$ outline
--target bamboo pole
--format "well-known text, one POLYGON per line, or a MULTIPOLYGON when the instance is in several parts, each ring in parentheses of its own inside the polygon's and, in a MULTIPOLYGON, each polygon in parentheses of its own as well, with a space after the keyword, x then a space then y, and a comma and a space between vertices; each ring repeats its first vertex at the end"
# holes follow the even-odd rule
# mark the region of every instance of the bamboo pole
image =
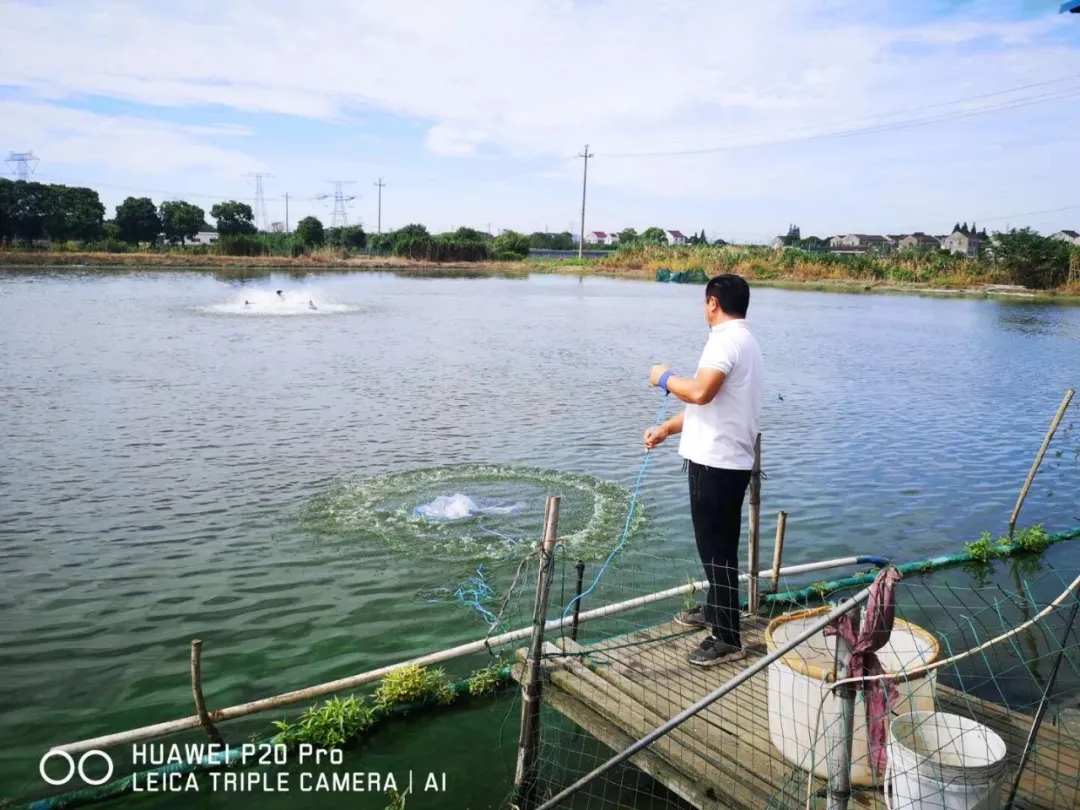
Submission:
MULTIPOLYGON (((400 669, 411 666, 429 666, 469 655, 483 653, 493 648, 523 640, 531 636, 533 628, 529 626, 391 664, 351 676, 262 699, 209 712, 209 717, 216 722, 236 719, 296 704, 375 682, 400 669)), ((158 738, 201 727, 200 718, 196 715, 56 746, 51 749, 73 754, 158 738)), ((699 592, 710 587, 706 579, 582 612, 578 623, 613 615, 658 602, 699 592)), ((790 576, 863 564, 863 556, 851 556, 787 567, 780 571, 781 576, 790 576)), ((549 620, 545 625, 545 633, 572 625, 572 617, 549 620)), ((747 574, 740 574, 739 582, 747 580, 747 574)), ((762 576, 770 577, 772 573, 768 572, 762 576)))
POLYGON ((1071 387, 1066 392, 1029 472, 1010 519, 1009 526, 1008 539, 1012 540, 1017 520, 1022 506, 1049 445, 1074 395, 1074 391, 1071 387))
MULTIPOLYGON (((829 724, 826 733, 826 741, 828 769, 827 810, 847 810, 851 792, 851 767, 855 712, 856 687, 855 683, 844 683, 834 689, 838 707, 838 721, 829 724)), ((836 661, 834 670, 836 682, 843 681, 850 677, 850 664, 853 650, 839 632, 836 637, 836 661)), ((859 628, 859 607, 851 613, 853 626, 857 636, 859 628)))
POLYGON ((207 711, 201 683, 201 652, 202 640, 194 639, 191 643, 191 653, 190 666, 193 696, 197 715, 204 730, 213 742, 219 745, 224 745, 224 740, 212 722, 207 711))
POLYGON ((522 690, 522 715, 515 780, 515 789, 520 810, 532 810, 536 802, 536 795, 539 749, 540 714, 542 693, 541 664, 544 632, 553 572, 553 554, 556 541, 560 499, 554 496, 548 497, 543 536, 540 551, 540 560, 533 620, 533 630, 529 654, 526 663, 527 678, 523 679, 522 690))
POLYGON ((755 438, 753 467, 750 482, 749 539, 748 546, 749 562, 748 609, 749 614, 756 614, 760 606, 759 591, 760 551, 760 505, 761 483, 761 436, 759 432, 755 438))
POLYGON ((786 511, 780 511, 778 514, 776 535, 774 547, 773 562, 771 574, 772 586, 773 593, 778 592, 778 587, 783 550, 786 531, 786 525, 787 515, 786 511))

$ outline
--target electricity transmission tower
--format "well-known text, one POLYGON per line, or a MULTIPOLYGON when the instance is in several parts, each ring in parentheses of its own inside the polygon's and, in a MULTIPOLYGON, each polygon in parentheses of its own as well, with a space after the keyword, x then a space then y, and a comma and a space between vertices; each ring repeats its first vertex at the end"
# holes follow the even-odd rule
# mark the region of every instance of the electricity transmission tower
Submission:
MULTIPOLYGON (((344 185, 352 183, 356 181, 327 181, 334 184, 335 188, 335 192, 333 196, 334 204, 330 227, 344 227, 348 225, 347 216, 347 203, 352 200, 356 199, 356 195, 350 196, 345 196, 343 189, 344 185)), ((330 195, 325 194, 317 196, 317 199, 328 199, 330 195)))
POLYGON ((27 152, 10 152, 6 163, 12 166, 12 170, 15 175, 17 180, 28 181, 30 176, 34 171, 39 160, 31 150, 27 152))
POLYGON ((373 184, 378 188, 378 206, 377 233, 381 235, 381 194, 382 188, 386 185, 380 177, 377 183, 373 184))
POLYGON ((270 231, 270 224, 268 219, 262 182, 263 178, 272 178, 274 175, 267 173, 248 173, 247 176, 255 178, 255 208, 254 212, 256 220, 261 226, 261 230, 265 232, 270 231))

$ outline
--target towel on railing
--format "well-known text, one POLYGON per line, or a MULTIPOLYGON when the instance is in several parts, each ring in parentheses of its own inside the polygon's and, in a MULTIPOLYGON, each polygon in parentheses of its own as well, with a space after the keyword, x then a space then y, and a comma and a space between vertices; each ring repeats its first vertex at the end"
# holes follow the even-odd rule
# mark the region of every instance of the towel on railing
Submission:
MULTIPOLYGON (((895 614, 894 584, 903 577, 891 564, 880 572, 871 586, 864 616, 857 629, 850 613, 840 617, 824 631, 826 636, 839 635, 848 645, 852 652, 847 674, 848 678, 862 678, 885 674, 876 653, 890 640, 895 614)), ((892 680, 867 680, 856 685, 863 690, 866 709, 871 762, 879 773, 884 772, 887 762, 887 725, 891 703, 898 702, 898 693, 892 680)))

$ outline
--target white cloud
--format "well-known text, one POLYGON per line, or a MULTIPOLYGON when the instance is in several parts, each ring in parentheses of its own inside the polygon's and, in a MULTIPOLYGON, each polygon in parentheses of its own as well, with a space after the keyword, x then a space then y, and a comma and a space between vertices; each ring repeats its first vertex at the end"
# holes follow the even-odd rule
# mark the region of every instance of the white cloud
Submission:
POLYGON ((247 130, 230 125, 212 126, 178 126, 149 119, 125 116, 109 116, 43 103, 0 99, 0 121, 4 121, 3 132, 8 142, 33 144, 38 157, 49 156, 55 163, 108 166, 124 171, 156 175, 193 170, 205 170, 232 175, 263 169, 261 163, 239 150, 221 148, 206 142, 207 137, 235 137, 247 134, 247 130))
POLYGON ((464 129, 450 125, 438 124, 428 131, 426 139, 426 146, 433 154, 452 156, 470 156, 476 154, 476 146, 489 139, 487 134, 476 130, 464 129))
MULTIPOLYGON (((590 185, 604 221, 632 216, 632 204, 614 193, 646 196, 658 211, 680 212, 674 201, 687 198, 708 209, 704 223, 730 217, 735 228, 762 229, 766 215, 784 224, 797 214, 820 219, 823 228, 877 228, 931 227, 919 218, 955 220, 957 210, 1045 209, 1058 206, 1080 178, 1066 135, 1080 128, 1076 98, 914 128, 848 138, 804 139, 848 126, 886 124, 899 119, 878 115, 1080 73, 1080 25, 1050 13, 1036 19, 1008 21, 999 3, 965 7, 954 20, 899 23, 888 17, 890 3, 849 0, 763 0, 751 3, 627 0, 575 3, 568 0, 472 0, 468 2, 315 0, 302 4, 281 0, 178 0, 162 5, 120 0, 84 0, 79 4, 15 0, 6 4, 5 19, 21 36, 7 40, 0 58, 0 85, 15 85, 47 99, 94 95, 165 107, 218 105, 214 120, 227 120, 227 111, 268 112, 338 122, 357 114, 392 113, 424 124, 430 154, 462 158, 495 152, 514 158, 571 159, 587 141, 597 158, 590 166, 590 185), (608 155, 725 146, 729 151, 687 157, 620 159, 608 155), (792 142, 763 148, 761 140, 792 142)), ((50 148, 67 150, 67 161, 121 162, 126 169, 180 170, 195 164, 233 176, 255 167, 256 138, 217 143, 243 131, 207 131, 80 113, 40 104, 32 115, 47 131, 50 148)), ((4 108, 0 134, 14 142, 38 143, 4 108)), ((545 201, 519 200, 515 210, 524 228, 545 201)), ((581 161, 553 163, 548 174, 577 173, 581 161)), ((911 119, 958 109, 946 107, 905 114, 911 119)), ((973 106, 1019 98, 1019 94, 972 102, 973 106)))

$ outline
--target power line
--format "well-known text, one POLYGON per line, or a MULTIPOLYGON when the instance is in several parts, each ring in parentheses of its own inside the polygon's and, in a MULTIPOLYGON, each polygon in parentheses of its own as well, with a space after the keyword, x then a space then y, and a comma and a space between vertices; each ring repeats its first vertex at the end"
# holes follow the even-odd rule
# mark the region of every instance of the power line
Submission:
POLYGON ((30 176, 35 170, 39 160, 31 150, 27 152, 10 152, 9 157, 5 162, 12 166, 17 180, 22 181, 29 181, 30 176))
MULTIPOLYGON (((957 110, 933 116, 886 123, 836 132, 815 133, 807 136, 754 143, 743 143, 703 148, 630 153, 607 153, 599 156, 609 158, 640 158, 696 155, 830 139, 879 132, 883 132, 970 117, 1071 98, 1080 94, 1080 88, 1075 87, 1043 93, 982 106, 973 110, 957 110)), ((1015 92, 1019 90, 1059 83, 1079 78, 1078 75, 946 102, 827 125, 834 126, 889 117, 909 112, 915 112, 1015 92)), ((738 137, 751 138, 779 136, 816 128, 813 126, 803 126, 798 128, 738 137)))

